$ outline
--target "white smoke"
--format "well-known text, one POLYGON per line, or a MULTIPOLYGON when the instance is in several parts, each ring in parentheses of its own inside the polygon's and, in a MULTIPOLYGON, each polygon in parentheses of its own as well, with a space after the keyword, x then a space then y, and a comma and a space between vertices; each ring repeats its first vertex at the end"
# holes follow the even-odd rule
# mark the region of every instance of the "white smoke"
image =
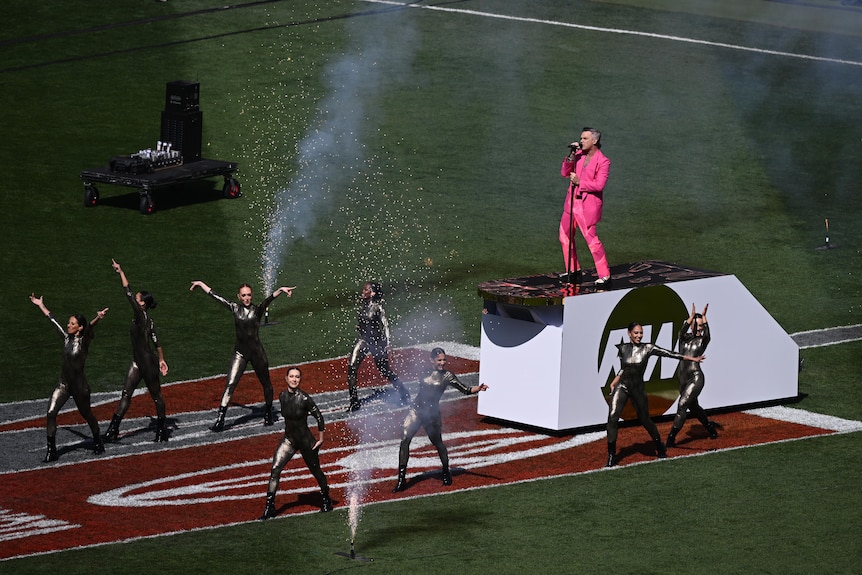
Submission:
POLYGON ((267 293, 274 288, 278 273, 296 240, 308 236, 320 217, 329 214, 335 201, 361 174, 365 157, 365 137, 373 127, 372 123, 381 93, 406 72, 410 70, 417 42, 409 10, 400 10, 377 16, 349 19, 344 30, 351 42, 349 52, 325 68, 324 78, 327 94, 318 105, 316 124, 296 146, 296 170, 291 181, 277 189, 273 197, 261 259, 263 285, 267 293))

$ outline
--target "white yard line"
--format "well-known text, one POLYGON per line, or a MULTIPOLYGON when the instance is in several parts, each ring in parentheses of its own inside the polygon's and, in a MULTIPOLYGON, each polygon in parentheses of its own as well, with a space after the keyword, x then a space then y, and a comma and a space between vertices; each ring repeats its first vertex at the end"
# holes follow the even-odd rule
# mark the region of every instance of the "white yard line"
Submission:
POLYGON ((862 61, 849 60, 767 49, 721 42, 632 30, 602 27, 549 20, 499 14, 440 6, 419 4, 409 4, 392 0, 362 0, 369 3, 398 6, 410 8, 462 14, 502 20, 530 23, 569 28, 595 32, 643 37, 749 52, 845 65, 862 66, 862 61))

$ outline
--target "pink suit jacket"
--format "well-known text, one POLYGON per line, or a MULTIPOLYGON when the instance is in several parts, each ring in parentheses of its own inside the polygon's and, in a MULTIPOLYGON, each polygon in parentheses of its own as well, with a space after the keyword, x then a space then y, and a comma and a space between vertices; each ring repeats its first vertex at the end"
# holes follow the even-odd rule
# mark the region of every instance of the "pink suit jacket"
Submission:
POLYGON ((572 204, 572 194, 582 193, 582 200, 574 199, 575 204, 582 202, 580 207, 583 211, 584 223, 588 226, 596 225, 601 219, 603 200, 602 195, 609 176, 610 161, 600 150, 596 151, 585 170, 583 166, 586 155, 580 152, 577 153, 574 162, 565 157, 561 167, 561 176, 568 178, 573 170, 581 181, 577 189, 570 183, 564 206, 564 212, 569 212, 572 204))

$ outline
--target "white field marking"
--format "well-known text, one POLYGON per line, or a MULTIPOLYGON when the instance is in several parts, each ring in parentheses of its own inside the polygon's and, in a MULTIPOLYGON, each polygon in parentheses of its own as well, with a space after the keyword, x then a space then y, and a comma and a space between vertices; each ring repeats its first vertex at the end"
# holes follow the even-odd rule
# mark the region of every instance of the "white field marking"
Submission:
POLYGON ((438 6, 415 4, 408 4, 392 0, 363 0, 363 2, 390 5, 401 6, 405 8, 412 8, 464 14, 511 21, 533 23, 606 33, 653 38, 749 52, 816 61, 857 66, 862 66, 862 62, 858 61, 824 57, 738 45, 727 43, 631 30, 601 27, 525 17, 511 16, 473 10, 460 9, 438 6))
POLYGON ((74 524, 61 520, 50 519, 43 515, 33 515, 25 513, 14 513, 6 509, 0 508, 0 542, 8 541, 38 535, 49 534, 81 527, 81 525, 74 524))
POLYGON ((793 337, 804 335, 819 333, 824 333, 836 330, 843 329, 857 329, 862 328, 862 324, 852 324, 850 325, 829 327, 827 328, 821 328, 797 332, 790 334, 792 338, 793 337))
POLYGON ((862 422, 844 419, 832 416, 815 413, 800 409, 781 406, 774 406, 743 411, 746 413, 766 418, 820 428, 842 433, 858 431, 862 430, 862 422))
MULTIPOLYGON (((269 465, 272 459, 268 458, 215 467, 131 484, 90 496, 88 502, 97 505, 123 507, 175 506, 237 500, 258 499, 269 479, 269 465), (264 467, 268 470, 241 475, 207 480, 207 476, 253 467, 264 467), (190 479, 198 479, 192 483, 186 483, 190 479)), ((449 445, 450 465, 456 468, 481 468, 565 450, 603 439, 605 431, 579 435, 563 441, 555 441, 547 437, 517 430, 495 429, 451 433, 444 436, 449 445)), ((345 454, 335 461, 321 466, 327 476, 330 488, 345 488, 356 483, 349 481, 354 472, 377 469, 394 471, 397 466, 399 439, 381 441, 322 450, 322 454, 345 454)), ((426 437, 416 437, 412 443, 410 469, 413 474, 439 469, 439 458, 426 437)), ((308 472, 303 464, 291 466, 282 471, 279 493, 290 495, 308 491, 307 480, 308 472), (289 486, 293 480, 298 480, 299 485, 289 486)), ((365 485, 391 481, 391 476, 360 481, 365 485)))
MULTIPOLYGON (((244 474, 207 480, 207 476, 252 467, 264 467, 271 460, 260 459, 156 479, 127 485, 91 496, 87 502, 102 506, 133 507, 174 506, 259 498, 270 473, 262 470, 244 474)), ((607 434, 603 431, 577 435, 567 440, 558 441, 526 432, 508 429, 457 432, 445 435, 452 467, 473 470, 562 451, 604 439, 607 434)), ((390 439, 353 446, 343 446, 320 452, 344 454, 335 461, 321 465, 332 488, 344 488, 357 483, 351 480, 356 471, 395 470, 399 440, 390 439)), ((801 424, 838 433, 848 433, 862 430, 861 422, 780 406, 750 410, 745 412, 759 417, 801 424)), ((413 474, 433 472, 439 468, 438 456, 426 437, 414 438, 410 469, 413 474)), ((280 493, 287 495, 308 491, 307 472, 303 465, 294 465, 282 472, 280 493)), ((391 481, 391 477, 378 477, 359 481, 365 486, 391 481)))
MULTIPOLYGON (((841 326, 837 326, 829 328, 825 328, 803 331, 790 334, 792 338, 796 339, 799 336, 803 336, 815 334, 821 334, 841 330, 858 330, 862 329, 862 324, 852 324, 854 325, 841 326)), ((862 337, 850 337, 852 338, 839 339, 841 340, 835 339, 824 342, 819 342, 815 344, 807 345, 800 345, 799 348, 801 350, 853 342, 862 340, 862 337)))
MULTIPOLYGON (((466 344, 448 341, 411 345, 395 349, 416 349, 430 352, 434 347, 442 347, 448 355, 459 358, 477 361, 480 359, 480 348, 466 344)), ((94 393, 91 396, 91 407, 95 407, 118 402, 121 397, 122 390, 94 393)), ((274 370, 296 366, 300 367, 312 364, 343 360, 345 356, 335 357, 271 366, 269 370, 274 370)), ((160 387, 165 388, 212 379, 219 380, 227 377, 226 373, 164 383, 160 387)), ((38 406, 47 405, 47 399, 33 399, 15 402, 3 403, 2 407, 26 406, 38 406)), ((32 420, 35 416, 31 415, 14 419, 0 420, 0 424, 13 424, 19 422, 32 420)), ((60 412, 60 414, 70 413, 78 411, 73 402, 69 402, 60 412)), ((149 393, 145 386, 137 388, 133 393, 133 398, 149 393)), ((44 419, 44 412, 37 416, 44 419)), ((224 381, 216 383, 223 386, 224 381)), ((171 414, 172 418, 179 414, 171 414)), ((42 423, 37 427, 44 427, 42 423)), ((312 394, 316 397, 321 394, 312 394)))
POLYGON ((848 338, 850 339, 839 340, 816 344, 809 345, 799 346, 799 349, 802 350, 823 347, 840 344, 853 342, 862 340, 862 338, 848 338))
MULTIPOLYGON (((446 496, 456 491, 461 492, 494 488, 502 486, 530 483, 564 477, 571 477, 595 473, 616 472, 622 472, 631 466, 661 464, 678 459, 707 456, 720 452, 741 450, 765 445, 806 440, 821 436, 808 436, 804 437, 775 441, 763 444, 755 444, 676 456, 666 460, 653 459, 610 468, 603 467, 579 472, 511 481, 504 484, 492 484, 425 494, 399 497, 395 499, 364 502, 362 507, 396 503, 409 500, 431 497, 446 496)), ((154 535, 131 537, 116 541, 71 547, 61 551, 90 548, 121 543, 126 543, 176 535, 185 533, 206 531, 258 522, 255 519, 210 526, 177 530, 154 535)), ((308 511, 279 515, 269 520, 270 522, 289 519, 293 517, 320 513, 318 509, 308 511)), ((58 550, 13 556, 8 559, 51 554, 61 552, 58 550)), ((843 434, 851 431, 839 431, 835 434, 843 434)), ((861 426, 862 422, 850 422, 861 426)), ((794 410, 805 413, 804 410, 794 410)), ((0 559, 1 563, 7 559, 0 559)), ((818 416, 828 418, 830 416, 818 416)))

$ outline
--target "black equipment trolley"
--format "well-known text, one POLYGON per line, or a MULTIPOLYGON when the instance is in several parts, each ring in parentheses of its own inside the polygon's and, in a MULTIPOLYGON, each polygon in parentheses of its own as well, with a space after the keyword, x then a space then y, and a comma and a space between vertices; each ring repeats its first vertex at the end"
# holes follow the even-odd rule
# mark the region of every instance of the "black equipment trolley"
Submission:
POLYGON ((107 166, 81 171, 80 177, 84 184, 84 206, 95 207, 99 201, 99 193, 95 183, 112 184, 140 189, 140 210, 142 214, 151 214, 155 209, 151 194, 153 190, 217 176, 224 177, 223 193, 226 198, 236 198, 241 196, 240 182, 233 176, 238 167, 237 163, 208 159, 200 159, 195 161, 142 173, 134 173, 126 171, 116 171, 107 166))
POLYGON ((202 140, 202 113, 199 108, 200 92, 199 83, 179 80, 166 83, 165 108, 161 116, 161 139, 157 142, 157 150, 144 150, 129 156, 114 156, 108 166, 81 171, 80 177, 84 184, 84 206, 93 207, 99 203, 99 194, 95 183, 113 184, 140 189, 140 210, 142 214, 151 214, 155 208, 151 194, 154 190, 217 176, 224 177, 223 195, 228 198, 236 198, 241 196, 240 184, 233 175, 238 167, 236 163, 201 158, 202 140))

